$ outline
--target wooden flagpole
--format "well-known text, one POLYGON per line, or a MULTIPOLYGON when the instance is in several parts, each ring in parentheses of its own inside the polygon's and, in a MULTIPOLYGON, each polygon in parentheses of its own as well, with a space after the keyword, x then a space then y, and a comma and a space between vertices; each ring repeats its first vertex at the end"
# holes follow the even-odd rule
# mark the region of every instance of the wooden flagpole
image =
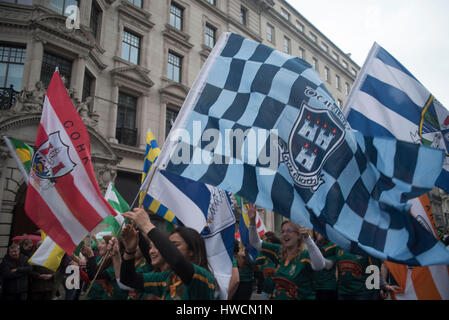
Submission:
MULTIPOLYGON (((96 280, 101 269, 104 264, 105 261, 109 258, 111 251, 112 250, 108 250, 105 255, 101 260, 100 266, 98 268, 96 273, 87 290, 84 296, 87 297, 91 290, 93 285, 96 280)), ((155 167, 153 171, 145 191, 145 195, 148 191, 151 183, 153 179, 155 173, 157 169, 157 167, 155 167)), ((132 210, 138 197, 139 197, 141 193, 140 189, 132 204, 130 208, 130 210, 132 210)), ((118 239, 125 222, 126 221, 123 221, 117 233, 117 237, 118 239)), ((143 202, 143 197, 141 201, 139 198, 139 207, 141 206, 143 202)))

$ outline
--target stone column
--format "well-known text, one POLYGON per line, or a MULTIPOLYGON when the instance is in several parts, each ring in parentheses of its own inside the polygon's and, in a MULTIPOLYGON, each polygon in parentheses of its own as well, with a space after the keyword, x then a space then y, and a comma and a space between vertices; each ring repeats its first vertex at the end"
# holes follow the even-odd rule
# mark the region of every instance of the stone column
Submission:
POLYGON ((116 128, 117 118, 118 106, 119 88, 118 84, 117 84, 113 81, 112 93, 109 113, 109 126, 107 132, 108 141, 112 143, 118 143, 117 139, 116 138, 116 128))
POLYGON ((140 100, 140 112, 137 113, 139 121, 138 127, 139 133, 139 140, 137 144, 138 147, 141 148, 145 149, 146 145, 146 136, 148 129, 152 129, 153 128, 149 128, 149 123, 147 117, 148 113, 149 99, 149 95, 142 95, 140 100))
POLYGON ((162 142, 165 141, 166 134, 167 134, 165 130, 166 130, 165 124, 166 122, 166 118, 167 102, 162 100, 160 112, 159 132, 159 139, 158 143, 161 147, 162 146, 162 142))
POLYGON ((38 37, 34 37, 30 45, 27 49, 26 60, 23 77, 28 79, 26 86, 28 90, 36 88, 35 87, 36 82, 40 81, 40 77, 43 59, 44 48, 44 44, 42 40, 38 37))
POLYGON ((71 89, 74 89, 75 95, 74 99, 75 98, 79 100, 80 102, 82 99, 82 95, 84 78, 86 62, 86 57, 81 55, 75 60, 72 75, 71 85, 71 89))

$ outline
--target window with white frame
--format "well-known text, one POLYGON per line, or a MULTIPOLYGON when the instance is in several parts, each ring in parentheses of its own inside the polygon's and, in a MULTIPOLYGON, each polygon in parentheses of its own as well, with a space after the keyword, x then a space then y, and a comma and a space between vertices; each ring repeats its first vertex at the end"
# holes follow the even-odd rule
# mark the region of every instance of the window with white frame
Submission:
POLYGON ((170 22, 169 20, 170 25, 179 30, 182 30, 183 28, 183 8, 182 8, 178 5, 174 3, 172 3, 170 9, 170 22))
POLYGON ((349 95, 350 91, 350 87, 349 83, 345 83, 345 91, 346 95, 349 95))
POLYGON ((142 8, 142 0, 127 0, 127 1, 140 8, 142 8))
POLYGON ((312 65, 315 70, 318 70, 318 61, 317 59, 313 57, 312 60, 312 65))
POLYGON ((182 64, 182 57, 170 51, 169 51, 168 55, 167 72, 167 77, 171 80, 175 82, 181 82, 182 64))
POLYGON ((321 42, 321 48, 323 51, 328 52, 328 47, 325 43, 321 42))
POLYGON ((67 17, 74 13, 72 11, 69 7, 72 6, 79 8, 80 7, 79 2, 78 0, 50 0, 49 7, 51 10, 56 12, 67 17))
POLYGON ((296 23, 296 27, 300 32, 304 32, 304 25, 300 22, 297 20, 296 23))
POLYGON ((271 42, 269 43, 274 43, 274 27, 269 24, 267 24, 266 29, 266 33, 267 41, 271 42))
POLYGON ((281 16, 288 21, 290 20, 290 13, 286 10, 282 8, 281 9, 281 16))
POLYGON ((311 40, 316 43, 317 41, 317 36, 314 34, 310 32, 309 35, 310 40, 311 40))
POLYGON ((336 54, 333 50, 332 54, 332 58, 337 61, 338 61, 339 57, 338 54, 336 54))
POLYGON ((337 75, 335 77, 335 85, 336 89, 340 90, 341 87, 340 82, 340 77, 341 76, 337 75))
POLYGON ((325 67, 324 70, 324 77, 325 81, 329 82, 330 80, 330 71, 328 67, 325 67))
POLYGON ((141 39, 140 37, 126 30, 125 29, 123 33, 122 46, 122 51, 121 58, 125 60, 134 64, 139 64, 140 49, 141 39))
POLYGON ((299 47, 299 53, 298 57, 301 59, 305 59, 305 50, 303 48, 299 47))
POLYGON ((284 38, 284 52, 288 54, 292 53, 291 52, 291 40, 289 38, 285 37, 284 38))

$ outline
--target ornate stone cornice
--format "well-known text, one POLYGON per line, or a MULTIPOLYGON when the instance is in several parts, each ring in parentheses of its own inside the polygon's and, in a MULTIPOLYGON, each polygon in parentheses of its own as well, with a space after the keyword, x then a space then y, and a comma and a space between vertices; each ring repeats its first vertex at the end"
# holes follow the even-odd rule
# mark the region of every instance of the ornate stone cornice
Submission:
POLYGON ((83 26, 80 26, 80 29, 70 29, 66 27, 66 17, 56 14, 45 14, 33 20, 32 19, 30 27, 33 33, 34 38, 44 41, 50 41, 61 47, 69 48, 81 54, 87 56, 89 51, 95 47, 95 40, 90 35, 90 31, 83 26))
MULTIPOLYGON (((155 84, 148 75, 150 71, 141 67, 137 65, 129 65, 127 66, 117 67, 111 70, 110 73, 112 77, 115 82, 125 82, 130 88, 139 90, 143 94, 150 88, 155 84)), ((124 60, 118 57, 114 57, 115 60, 126 63, 124 60)))
POLYGON ((139 28, 141 28, 145 31, 150 31, 155 24, 150 21, 151 13, 143 9, 139 8, 135 6, 127 0, 122 0, 118 6, 117 5, 117 10, 122 18, 125 17, 126 21, 134 25, 139 28))
POLYGON ((41 113, 17 113, 10 111, 8 112, 4 111, 0 111, 0 134, 3 134, 9 130, 13 128, 20 127, 24 127, 33 125, 37 125, 40 123, 41 113))
POLYGON ((162 33, 163 36, 167 39, 168 39, 182 47, 185 51, 189 51, 194 45, 187 41, 190 39, 190 35, 173 27, 169 24, 165 24, 165 29, 162 33))
POLYGON ((98 53, 97 53, 95 49, 89 52, 89 57, 91 60, 99 70, 103 70, 107 68, 108 65, 104 63, 101 59, 101 58, 98 53))
POLYGON ((161 102, 164 103, 172 103, 181 106, 187 96, 189 91, 188 87, 180 83, 170 82, 166 86, 159 90, 160 96, 161 94, 161 102))

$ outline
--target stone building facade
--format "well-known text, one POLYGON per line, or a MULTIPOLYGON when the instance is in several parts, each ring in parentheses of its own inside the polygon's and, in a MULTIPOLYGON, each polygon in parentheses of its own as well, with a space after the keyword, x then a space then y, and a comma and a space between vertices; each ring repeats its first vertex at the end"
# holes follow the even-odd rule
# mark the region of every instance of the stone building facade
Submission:
MULTIPOLYGON (((139 178, 143 161, 146 131, 151 128, 161 147, 198 73, 221 34, 228 31, 236 33, 306 60, 316 68, 337 102, 343 104, 360 69, 358 65, 287 2, 283 0, 0 0, 0 134, 10 136, 33 145, 46 89, 56 65, 64 77, 67 89, 90 134, 93 163, 99 184, 103 190, 111 180, 130 203, 139 188, 139 178)), ((0 258, 3 254, 12 236, 26 232, 33 232, 23 211, 25 187, 14 162, 2 145, 0 155, 0 258)), ((267 211, 263 216, 266 227, 271 230, 278 229, 283 218, 267 211)))

